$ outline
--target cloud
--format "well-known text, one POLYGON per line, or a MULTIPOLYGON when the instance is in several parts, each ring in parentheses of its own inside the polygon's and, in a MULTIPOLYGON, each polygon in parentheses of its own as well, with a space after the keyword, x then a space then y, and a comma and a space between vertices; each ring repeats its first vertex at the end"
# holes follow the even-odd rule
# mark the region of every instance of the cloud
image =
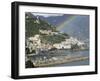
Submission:
POLYGON ((59 14, 47 13, 32 13, 33 15, 38 16, 48 17, 57 16, 63 16, 63 14, 59 14))

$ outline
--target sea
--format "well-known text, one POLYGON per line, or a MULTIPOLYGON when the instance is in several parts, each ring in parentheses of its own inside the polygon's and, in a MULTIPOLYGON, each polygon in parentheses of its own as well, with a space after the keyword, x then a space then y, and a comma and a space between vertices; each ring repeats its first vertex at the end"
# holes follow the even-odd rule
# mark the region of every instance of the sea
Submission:
MULTIPOLYGON (((85 65, 89 65, 89 59, 86 60, 78 61, 66 63, 57 65, 58 66, 78 66, 85 65)), ((75 51, 77 52, 73 51, 75 52, 70 52, 70 53, 75 55, 76 53, 76 55, 79 54, 83 56, 85 56, 89 57, 89 50, 85 50, 83 51, 75 51)))
MULTIPOLYGON (((52 50, 54 51, 48 51, 50 52, 46 51, 48 52, 42 52, 38 54, 31 57, 29 58, 33 61, 34 60, 39 60, 40 59, 44 60, 44 58, 45 56, 45 59, 49 59, 53 57, 64 56, 71 55, 72 56, 79 55, 89 57, 89 50, 81 50, 77 51, 67 50, 54 50, 56 51, 52 50)), ((86 59, 86 60, 71 62, 62 64, 52 65, 55 66, 76 66, 89 65, 89 59, 86 59)), ((51 66, 50 65, 50 67, 51 67, 51 66)))

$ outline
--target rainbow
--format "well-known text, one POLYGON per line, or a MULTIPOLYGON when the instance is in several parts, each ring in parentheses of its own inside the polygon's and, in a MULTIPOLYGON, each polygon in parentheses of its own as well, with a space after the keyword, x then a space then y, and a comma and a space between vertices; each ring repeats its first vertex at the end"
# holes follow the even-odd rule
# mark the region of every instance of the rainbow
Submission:
POLYGON ((71 16, 71 18, 70 16, 68 20, 68 18, 62 23, 58 26, 57 27, 58 32, 60 30, 68 24, 78 16, 71 16))

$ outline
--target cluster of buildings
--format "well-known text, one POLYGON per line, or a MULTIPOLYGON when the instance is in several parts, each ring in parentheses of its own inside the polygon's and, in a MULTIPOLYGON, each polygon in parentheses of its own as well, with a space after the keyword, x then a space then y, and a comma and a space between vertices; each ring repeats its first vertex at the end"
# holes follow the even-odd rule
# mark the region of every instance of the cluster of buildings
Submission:
POLYGON ((59 33, 57 32, 52 32, 52 30, 39 30, 40 33, 48 35, 55 35, 59 33))
POLYGON ((47 51, 51 49, 52 47, 53 49, 53 46, 49 44, 41 43, 40 35, 36 35, 33 37, 31 37, 26 40, 26 48, 28 48, 30 53, 31 52, 34 50, 37 55, 39 51, 47 51))
POLYGON ((85 43, 78 40, 76 38, 70 37, 69 39, 65 39, 65 41, 60 42, 62 43, 57 43, 53 45, 55 48, 60 49, 71 49, 73 45, 76 45, 80 47, 80 49, 84 49, 85 43))
MULTIPOLYGON (((47 44, 43 43, 41 43, 40 35, 38 34, 33 37, 28 38, 26 41, 26 48, 28 48, 30 53, 31 52, 34 50, 37 55, 39 51, 47 51, 53 48, 60 49, 71 49, 73 45, 77 45, 79 48, 80 49, 85 49, 84 45, 85 47, 85 43, 80 41, 75 38, 71 37, 69 39, 65 39, 65 41, 63 41, 60 43, 56 43, 52 45, 48 43, 49 44, 45 43, 47 44)), ((49 30, 48 29, 48 33, 45 31, 40 31, 43 33, 44 32, 48 34, 49 34, 49 30)))

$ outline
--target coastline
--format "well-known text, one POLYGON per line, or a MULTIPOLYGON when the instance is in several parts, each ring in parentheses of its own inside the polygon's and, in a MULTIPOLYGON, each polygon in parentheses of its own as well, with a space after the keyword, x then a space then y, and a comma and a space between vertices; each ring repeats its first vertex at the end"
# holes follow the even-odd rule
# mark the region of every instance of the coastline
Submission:
POLYGON ((34 64, 33 62, 34 66, 37 67, 44 67, 57 65, 67 63, 79 61, 88 60, 90 58, 86 56, 68 56, 70 57, 66 56, 64 56, 60 59, 49 61, 46 63, 45 61, 41 61, 41 63, 34 64))

